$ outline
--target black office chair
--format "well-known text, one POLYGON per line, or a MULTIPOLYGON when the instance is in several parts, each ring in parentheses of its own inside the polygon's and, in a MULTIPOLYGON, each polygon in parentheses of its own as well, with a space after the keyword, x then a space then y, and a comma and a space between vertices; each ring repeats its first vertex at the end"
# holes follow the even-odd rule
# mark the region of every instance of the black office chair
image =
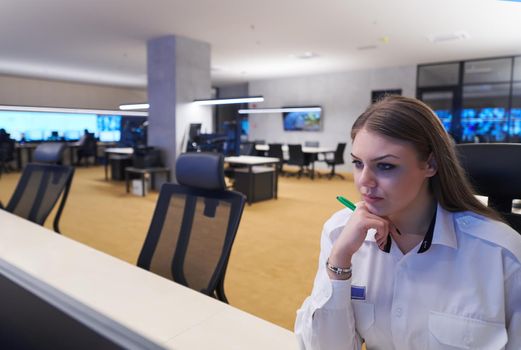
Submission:
POLYGON ((515 230, 521 233, 521 215, 512 213, 512 205, 513 199, 521 199, 521 164, 519 161, 521 158, 521 144, 505 143, 486 143, 484 144, 459 144, 455 146, 461 163, 467 174, 478 195, 488 196, 488 206, 496 209, 515 230))
POLYGON ((44 224, 48 216, 61 196, 61 200, 53 224, 53 228, 57 233, 61 233, 59 227, 59 221, 67 199, 74 173, 74 167, 57 165, 29 163, 25 167, 15 190, 10 200, 6 206, 5 210, 40 225, 44 224))
POLYGON ((244 142, 240 144, 240 155, 252 156, 256 155, 255 143, 251 142, 244 142))
POLYGON ((268 157, 278 158, 279 159, 279 163, 277 165, 277 170, 280 175, 284 174, 283 173, 284 156, 283 155, 282 144, 278 143, 271 143, 270 142, 269 147, 267 154, 268 157))
POLYGON ((83 159, 85 165, 88 166, 89 162, 89 158, 93 157, 93 164, 96 164, 97 148, 97 142, 94 133, 88 133, 82 144, 78 147, 77 152, 77 165, 80 165, 83 159))
MULTIPOLYGON (((11 172, 12 168, 10 164, 15 158, 15 140, 11 139, 7 136, 2 138, 0 141, 0 177, 3 172, 11 172)), ((8 133, 4 135, 9 135, 8 133)))
POLYGON ((167 183, 162 186, 151 224, 137 263, 138 266, 205 294, 227 302, 224 290, 224 278, 229 257, 245 204, 245 196, 237 192, 226 190, 224 180, 223 155, 215 153, 198 153, 193 152, 180 155, 176 163, 176 173, 178 184, 167 183))
POLYGON ((303 175, 310 175, 309 168, 310 162, 310 158, 306 156, 302 150, 302 144, 289 144, 288 147, 289 158, 286 164, 291 165, 297 166, 300 168, 296 174, 299 179, 303 175))
MULTIPOLYGON (((305 141, 304 143, 304 147, 317 148, 320 146, 320 142, 318 141, 305 141)), ((319 159, 319 155, 317 154, 310 154, 310 161, 318 161, 319 159)), ((322 160, 321 158, 320 160, 322 160)))
POLYGON ((339 174, 336 173, 336 165, 339 165, 344 164, 344 152, 346 147, 346 143, 338 143, 336 150, 335 150, 333 158, 329 159, 327 158, 323 160, 327 163, 327 165, 331 167, 331 171, 330 173, 325 175, 326 176, 330 179, 331 179, 335 176, 337 176, 341 178, 341 179, 345 179, 343 175, 339 174))
POLYGON ((35 150, 33 156, 33 162, 39 163, 52 164, 56 164, 61 165, 63 162, 63 155, 66 148, 66 144, 58 142, 46 142, 38 145, 35 150))

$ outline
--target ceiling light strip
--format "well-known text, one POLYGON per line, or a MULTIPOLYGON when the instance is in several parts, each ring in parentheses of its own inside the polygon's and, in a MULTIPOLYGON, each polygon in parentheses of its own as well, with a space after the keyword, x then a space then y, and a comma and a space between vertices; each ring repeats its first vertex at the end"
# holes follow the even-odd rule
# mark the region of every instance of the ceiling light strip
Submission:
POLYGON ((253 109, 241 109, 237 112, 240 114, 263 114, 272 113, 295 112, 319 112, 323 109, 320 107, 294 107, 290 108, 275 108, 253 109))
POLYGON ((263 102, 264 98, 261 96, 253 96, 249 97, 230 98, 216 99, 206 99, 194 100, 194 104, 201 105, 210 105, 233 104, 248 103, 259 102, 263 102))
POLYGON ((137 103, 133 104, 123 104, 119 106, 119 109, 122 110, 138 110, 149 109, 149 107, 150 107, 148 103, 137 103))

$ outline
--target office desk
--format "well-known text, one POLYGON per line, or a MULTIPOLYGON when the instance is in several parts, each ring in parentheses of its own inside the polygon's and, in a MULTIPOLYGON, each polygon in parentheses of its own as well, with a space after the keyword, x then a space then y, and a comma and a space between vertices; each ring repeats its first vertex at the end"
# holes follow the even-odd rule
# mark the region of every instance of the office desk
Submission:
POLYGON ((126 188, 126 192, 129 193, 130 191, 130 174, 139 174, 142 184, 142 196, 144 197, 146 194, 146 177, 148 174, 151 178, 151 189, 154 190, 156 189, 155 182, 155 175, 159 173, 159 174, 163 173, 166 177, 166 182, 171 182, 170 173, 170 169, 163 167, 140 168, 130 167, 126 167, 124 170, 125 174, 126 188))
POLYGON ((134 151, 132 147, 115 147, 113 148, 105 148, 104 151, 104 156, 105 160, 104 162, 105 180, 108 180, 108 167, 111 154, 112 155, 124 156, 128 156, 129 158, 133 155, 134 151))
POLYGON ((293 333, 282 328, 180 285, 72 240, 0 209, 0 221, 2 225, 0 232, 0 258, 38 280, 55 288, 68 296, 153 341, 168 348, 181 350, 208 349, 249 349, 253 350, 278 349, 297 349, 297 343, 293 333))
POLYGON ((251 205, 253 201, 254 195, 254 166, 270 165, 273 166, 273 198, 277 198, 278 186, 278 177, 277 164, 281 161, 277 158, 271 157, 243 156, 233 156, 231 157, 225 157, 224 162, 230 164, 241 165, 246 167, 249 174, 250 178, 248 189, 245 194, 247 197, 248 204, 251 205))
MULTIPOLYGON (((302 149, 304 153, 314 154, 327 153, 335 152, 336 148, 324 147, 307 147, 303 146, 302 149)), ((260 151, 267 152, 269 149, 269 145, 267 144, 257 144, 259 145, 255 145, 255 150, 260 151)), ((283 152, 288 152, 288 146, 286 145, 282 145, 282 148, 283 152)))
MULTIPOLYGON (((311 178, 314 179, 315 171, 315 161, 318 155, 321 154, 334 153, 336 150, 336 148, 324 147, 302 147, 302 152, 310 158, 310 163, 312 168, 311 171, 311 178)), ((258 151, 266 152, 270 149, 268 144, 260 144, 255 146, 255 149, 258 151)), ((288 153, 288 146, 283 144, 282 148, 283 152, 288 153)))
POLYGON ((21 170, 23 166, 23 158, 22 151, 25 151, 26 155, 26 162, 28 163, 32 162, 32 158, 34 151, 39 144, 40 143, 16 143, 15 145, 17 166, 17 170, 21 170))

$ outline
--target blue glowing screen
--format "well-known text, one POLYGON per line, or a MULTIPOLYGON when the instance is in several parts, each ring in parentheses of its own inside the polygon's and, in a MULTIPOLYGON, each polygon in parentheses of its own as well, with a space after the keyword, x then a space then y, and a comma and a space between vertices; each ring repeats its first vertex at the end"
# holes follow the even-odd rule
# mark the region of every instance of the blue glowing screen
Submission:
POLYGON ((59 140, 71 141, 78 140, 84 132, 85 129, 92 133, 102 141, 119 141, 121 136, 121 116, 117 115, 103 115, 84 113, 33 112, 21 111, 0 111, 0 127, 6 130, 10 134, 12 138, 18 141, 36 141, 59 140))
POLYGON ((462 136, 461 140, 464 142, 468 141, 473 142, 477 137, 480 142, 499 142, 506 141, 509 133, 508 117, 505 112, 505 108, 487 108, 473 109, 469 108, 462 110, 461 118, 462 136))

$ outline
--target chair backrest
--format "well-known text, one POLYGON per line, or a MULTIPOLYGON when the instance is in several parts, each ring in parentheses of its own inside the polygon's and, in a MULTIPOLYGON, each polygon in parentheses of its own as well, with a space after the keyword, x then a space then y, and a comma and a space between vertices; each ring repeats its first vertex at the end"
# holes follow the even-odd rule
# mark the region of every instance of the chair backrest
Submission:
POLYGON ((276 143, 271 144, 270 142, 268 152, 268 157, 271 157, 278 158, 282 161, 283 159, 283 155, 282 144, 276 143))
POLYGON ((85 139, 83 144, 81 145, 79 149, 82 150, 84 156, 85 155, 91 156, 96 155, 97 147, 97 142, 94 133, 88 133, 85 139))
POLYGON ((151 224, 138 260, 138 266, 205 294, 213 296, 220 293, 217 289, 223 283, 226 268, 234 239, 238 228, 245 202, 245 196, 237 192, 226 190, 224 179, 223 155, 215 153, 196 153, 192 152, 180 155, 176 163, 176 175, 178 184, 167 183, 162 186, 151 224))
POLYGON ((60 217, 68 195, 74 173, 74 168, 69 166, 29 163, 25 167, 14 192, 5 210, 38 224, 43 225, 61 195, 62 199, 54 220, 54 228, 56 232, 60 233, 58 225, 60 217))
POLYGON ((334 158, 335 164, 344 164, 344 154, 346 146, 346 143, 338 143, 335 153, 334 158))
POLYGON ((255 147, 255 143, 251 142, 242 142, 240 146, 240 155, 254 155, 256 152, 255 147))
POLYGON ((320 144, 319 141, 305 141, 304 146, 307 147, 319 147, 320 144))
POLYGON ((0 161, 6 162, 14 160, 15 146, 15 140, 8 137, 7 136, 4 140, 0 140, 0 161))
POLYGON ((477 194, 488 197, 488 205, 501 213, 514 229, 521 232, 521 215, 512 213, 512 200, 521 198, 521 164, 519 161, 521 158, 521 144, 505 143, 487 143, 483 144, 458 144, 456 148, 460 161, 468 176, 477 194))
POLYGON ((46 142, 38 145, 35 150, 33 156, 33 161, 38 163, 57 164, 61 164, 63 159, 63 155, 66 147, 66 143, 52 142, 46 142))
POLYGON ((304 154, 302 150, 302 145, 300 144, 288 144, 288 151, 289 155, 288 164, 293 165, 297 165, 301 166, 306 165, 306 160, 304 154))

